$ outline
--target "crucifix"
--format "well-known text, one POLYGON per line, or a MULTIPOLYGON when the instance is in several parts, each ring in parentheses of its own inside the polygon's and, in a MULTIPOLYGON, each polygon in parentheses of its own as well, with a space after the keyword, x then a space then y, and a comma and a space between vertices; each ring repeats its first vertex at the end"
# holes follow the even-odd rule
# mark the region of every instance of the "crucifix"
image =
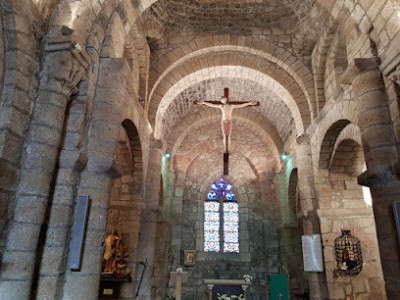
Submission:
POLYGON ((176 272, 170 272, 171 280, 173 281, 174 279, 176 283, 175 294, 176 300, 181 300, 181 287, 182 283, 186 283, 188 280, 188 272, 183 272, 182 268, 178 268, 177 267, 176 272))
POLYGON ((224 150, 225 148, 224 159, 224 175, 228 175, 229 153, 230 137, 232 129, 232 111, 237 108, 240 108, 248 106, 259 106, 260 103, 255 101, 245 102, 246 101, 236 102, 229 102, 229 89, 224 87, 224 95, 220 101, 195 101, 194 105, 202 106, 206 106, 221 109, 222 113, 222 117, 221 124, 223 136, 224 150))

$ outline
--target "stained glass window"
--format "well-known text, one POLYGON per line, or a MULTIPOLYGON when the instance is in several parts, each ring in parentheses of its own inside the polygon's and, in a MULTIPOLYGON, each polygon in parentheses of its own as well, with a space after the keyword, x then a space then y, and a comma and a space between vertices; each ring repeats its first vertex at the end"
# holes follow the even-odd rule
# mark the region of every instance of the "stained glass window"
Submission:
POLYGON ((219 252, 222 245, 223 249, 223 252, 239 252, 239 222, 238 203, 234 200, 236 196, 232 190, 233 188, 232 184, 225 181, 222 176, 218 181, 211 184, 211 189, 208 195, 208 200, 205 201, 204 206, 204 252, 219 252), (220 233, 221 229, 223 231, 222 240, 220 233), (222 213, 220 209, 222 202, 222 213))
POLYGON ((224 236, 224 249, 223 247, 224 252, 239 252, 239 222, 238 207, 238 203, 229 201, 223 203, 223 218, 224 226, 223 224, 224 236))
POLYGON ((209 252, 220 252, 220 236, 219 232, 220 228, 220 203, 217 201, 206 201, 204 208, 204 251, 209 252))

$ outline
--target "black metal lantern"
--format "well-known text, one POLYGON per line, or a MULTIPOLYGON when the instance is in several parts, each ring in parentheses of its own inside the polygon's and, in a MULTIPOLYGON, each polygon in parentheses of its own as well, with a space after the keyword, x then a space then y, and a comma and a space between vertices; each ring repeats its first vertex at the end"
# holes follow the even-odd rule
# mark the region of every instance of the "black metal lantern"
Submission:
POLYGON ((335 248, 335 253, 337 265, 337 270, 334 270, 341 276, 355 276, 361 272, 363 262, 362 257, 360 240, 356 237, 350 234, 350 230, 342 230, 342 235, 336 238, 334 242, 335 248))

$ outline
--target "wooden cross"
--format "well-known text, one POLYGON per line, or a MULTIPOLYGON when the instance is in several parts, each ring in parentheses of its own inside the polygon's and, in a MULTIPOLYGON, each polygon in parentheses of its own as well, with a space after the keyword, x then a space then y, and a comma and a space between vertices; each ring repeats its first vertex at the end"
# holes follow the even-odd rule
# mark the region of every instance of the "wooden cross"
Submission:
MULTIPOLYGON (((229 88, 224 88, 224 96, 227 100, 227 103, 231 104, 229 105, 246 104, 250 102, 246 101, 239 101, 229 102, 229 88)), ((200 104, 201 101, 194 101, 194 105, 201 106, 208 106, 205 104, 200 104)), ((221 104, 221 101, 206 101, 207 103, 216 104, 221 104)), ((257 104, 251 106, 259 106, 260 104, 258 101, 257 104)))
POLYGON ((261 103, 254 101, 250 102, 242 101, 229 102, 229 89, 224 87, 224 95, 220 101, 194 101, 194 105, 201 106, 207 106, 221 109, 222 113, 222 119, 221 123, 222 127, 222 131, 224 138, 224 145, 225 151, 223 159, 224 169, 224 175, 228 175, 229 171, 228 172, 229 158, 229 150, 230 138, 232 127, 232 113, 233 109, 240 108, 248 106, 259 106, 261 103))

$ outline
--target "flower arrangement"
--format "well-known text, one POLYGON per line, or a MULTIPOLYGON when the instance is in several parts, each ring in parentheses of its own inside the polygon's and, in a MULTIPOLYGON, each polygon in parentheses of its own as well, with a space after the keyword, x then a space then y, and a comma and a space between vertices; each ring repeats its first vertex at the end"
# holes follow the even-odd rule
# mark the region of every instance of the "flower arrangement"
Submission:
POLYGON ((167 292, 167 299, 176 299, 175 290, 176 289, 169 289, 167 292))
POLYGON ((245 300, 245 297, 244 299, 243 294, 241 294, 238 296, 234 295, 230 295, 226 294, 220 295, 219 293, 217 294, 218 298, 216 299, 221 300, 245 300))
POLYGON ((251 282, 253 279, 251 275, 247 274, 246 273, 243 277, 246 282, 251 282))

